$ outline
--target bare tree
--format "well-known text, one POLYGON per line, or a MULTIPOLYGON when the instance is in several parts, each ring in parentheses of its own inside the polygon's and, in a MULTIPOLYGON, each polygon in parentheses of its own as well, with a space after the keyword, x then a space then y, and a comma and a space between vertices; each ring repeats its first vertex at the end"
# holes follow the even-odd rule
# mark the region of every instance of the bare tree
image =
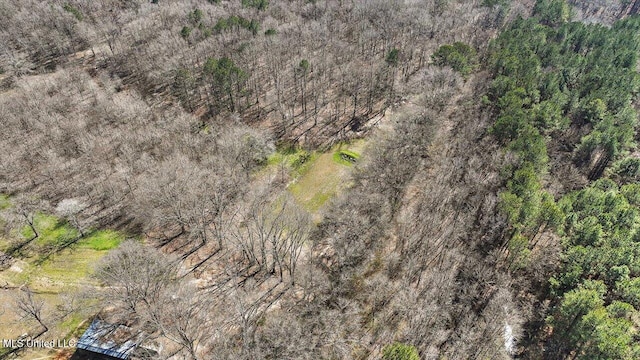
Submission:
POLYGON ((150 220, 149 226, 158 227, 173 225, 178 225, 182 234, 186 232, 192 237, 199 240, 202 245, 208 241, 208 202, 204 194, 208 187, 208 174, 200 170, 188 158, 181 156, 176 156, 162 162, 144 179, 138 195, 141 214, 146 214, 150 220))
POLYGON ((132 240, 127 240, 116 249, 103 258, 98 265, 95 274, 96 278, 105 285, 102 297, 108 303, 125 310, 124 316, 133 315, 141 316, 151 308, 175 277, 177 269, 176 264, 157 251, 132 240))
POLYGON ((296 206, 291 196, 286 193, 275 195, 262 190, 252 194, 250 199, 245 199, 247 208, 241 211, 242 215, 238 226, 233 228, 231 235, 237 247, 249 263, 270 274, 277 273, 281 280, 284 280, 284 274, 288 275, 291 282, 295 282, 295 272, 297 264, 310 230, 310 218, 303 210, 296 206))
POLYGON ((201 359, 200 350, 205 347, 214 328, 213 323, 216 317, 210 316, 213 312, 215 299, 203 293, 186 279, 177 276, 177 263, 155 250, 133 241, 129 240, 105 257, 98 266, 96 277, 104 283, 102 296, 103 304, 111 304, 116 310, 115 315, 120 321, 131 324, 154 337, 162 337, 177 345, 180 352, 185 350, 191 360, 201 359))
POLYGON ((39 211, 45 211, 48 207, 47 202, 36 198, 21 194, 10 199, 12 204, 3 215, 3 218, 7 220, 9 230, 17 228, 21 230, 25 226, 29 228, 30 232, 30 238, 24 240, 10 247, 8 251, 9 255, 18 252, 40 236, 40 230, 36 227, 35 217, 39 211))
POLYGON ((69 220, 70 223, 80 232, 80 236, 84 238, 86 229, 85 230, 84 224, 81 224, 78 218, 79 213, 87 206, 78 199, 64 199, 57 204, 55 211, 60 215, 69 220))
POLYGON ((247 178, 251 171, 266 161, 267 156, 275 150, 273 145, 270 140, 263 132, 244 126, 234 126, 222 131, 217 141, 217 149, 218 156, 216 160, 221 162, 227 174, 237 173, 247 178))
POLYGON ((46 324, 44 317, 45 303, 43 299, 37 297, 29 287, 25 286, 20 291, 20 293, 16 299, 16 308, 20 317, 24 320, 37 322, 41 328, 40 332, 32 338, 37 338, 49 330, 49 328, 46 324))
POLYGON ((35 199, 22 195, 20 195, 11 201, 15 204, 13 209, 16 215, 18 215, 31 230, 33 234, 31 239, 26 240, 29 242, 39 237, 39 232, 35 225, 35 220, 34 218, 37 212, 38 211, 43 209, 44 205, 42 201, 35 199))
POLYGON ((149 315, 149 324, 158 329, 161 335, 179 346, 182 350, 186 351, 189 357, 194 360, 203 358, 199 351, 210 341, 210 336, 214 329, 214 317, 210 316, 215 305, 212 298, 202 293, 191 284, 186 282, 176 282, 167 287, 160 293, 156 303, 149 315))

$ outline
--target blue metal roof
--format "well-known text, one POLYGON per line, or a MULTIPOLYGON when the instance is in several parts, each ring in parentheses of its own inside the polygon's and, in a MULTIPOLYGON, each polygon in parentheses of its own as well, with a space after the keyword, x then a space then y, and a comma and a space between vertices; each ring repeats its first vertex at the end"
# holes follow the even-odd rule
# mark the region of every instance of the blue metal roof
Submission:
POLYGON ((110 356, 119 359, 128 359, 131 354, 137 345, 137 336, 133 335, 128 327, 121 325, 114 325, 95 319, 78 341, 77 348, 93 352, 110 356))

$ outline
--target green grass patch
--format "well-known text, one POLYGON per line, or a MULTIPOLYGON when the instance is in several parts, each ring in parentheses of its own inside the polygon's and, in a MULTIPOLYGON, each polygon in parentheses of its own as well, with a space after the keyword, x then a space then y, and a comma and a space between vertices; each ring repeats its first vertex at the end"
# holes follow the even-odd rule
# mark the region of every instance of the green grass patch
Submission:
POLYGON ((0 283, 7 283, 13 286, 19 286, 23 284, 28 283, 32 269, 32 266, 27 263, 27 262, 19 260, 13 264, 10 268, 0 272, 0 283))
MULTIPOLYGON (((84 286, 94 286, 98 283, 90 276, 95 270, 95 266, 110 250, 115 248, 125 239, 125 235, 113 230, 100 230, 92 231, 85 237, 79 239, 79 232, 68 223, 52 215, 39 213, 34 216, 34 226, 40 236, 19 252, 12 266, 0 272, 0 284, 8 284, 12 286, 20 286, 26 284, 44 300, 50 310, 62 305, 61 293, 73 292, 84 286)), ((89 325, 88 314, 81 311, 71 313, 51 324, 50 333, 67 339, 80 336, 89 325)), ((23 324, 18 322, 13 313, 7 312, 3 313, 0 307, 0 323, 7 326, 0 326, 0 337, 14 337, 28 330, 23 324)), ((0 247, 9 247, 17 241, 23 242, 33 237, 33 232, 28 225, 11 233, 7 239, 0 238, 0 247)), ((12 300, 20 290, 15 289, 0 292, 0 304, 12 300)), ((45 354, 28 352, 24 355, 30 358, 37 356, 42 359, 45 354)), ((4 349, 0 349, 0 356, 4 349)))
POLYGON ((3 237, 0 237, 0 251, 5 252, 7 252, 11 247, 12 243, 7 239, 3 237))
POLYGON ((285 155, 279 152, 274 152, 274 153, 268 156, 267 159, 267 165, 277 165, 281 164, 284 161, 285 155))
POLYGON ((329 199, 335 195, 336 191, 332 191, 333 189, 327 192, 319 192, 313 195, 313 197, 308 201, 307 206, 314 211, 316 211, 326 203, 329 199))
POLYGON ((340 150, 334 152, 333 156, 333 160, 338 163, 343 165, 350 166, 357 162, 360 157, 361 156, 357 153, 349 150, 344 149, 340 149, 340 150))
POLYGON ((298 202, 311 212, 316 212, 342 189, 348 186, 346 181, 349 177, 350 168, 361 156, 359 152, 364 148, 365 141, 357 140, 350 143, 344 143, 336 145, 332 149, 325 153, 314 152, 309 159, 297 171, 298 175, 297 180, 289 186, 289 190, 294 196, 298 202))
POLYGON ((11 208, 11 203, 8 195, 0 193, 0 210, 4 210, 9 208, 10 206, 11 208))
POLYGON ((71 329, 67 334, 65 339, 77 338, 76 339, 81 337, 89 327, 92 321, 92 318, 88 318, 82 315, 76 315, 74 314, 76 318, 80 318, 81 319, 79 323, 75 324, 76 320, 70 321, 69 326, 77 325, 71 329))
POLYGON ((117 247, 124 239, 124 236, 120 233, 116 231, 110 230, 100 230, 92 233, 84 239, 79 242, 80 248, 86 248, 98 251, 110 250, 117 247))
POLYGON ((82 314, 75 313, 71 313, 65 318, 63 322, 61 322, 59 326, 64 334, 69 334, 74 333, 77 328, 82 324, 82 322, 86 320, 82 314))
POLYGON ((298 159, 292 163, 292 167, 296 172, 299 177, 305 174, 312 168, 314 163, 319 158, 321 154, 316 152, 313 152, 301 159, 298 159))
POLYGON ((310 160, 312 159, 313 155, 306 151, 300 151, 290 157, 289 162, 289 166, 296 170, 300 170, 302 169, 311 162, 310 160))
POLYGON ((90 284, 93 282, 87 277, 93 272, 95 264, 108 252, 89 249, 77 248, 75 249, 66 249, 54 255, 41 265, 33 269, 29 277, 29 281, 33 287, 43 291, 58 291, 62 288, 68 286, 75 286, 85 284, 90 284))
POLYGON ((366 143, 364 140, 355 140, 351 142, 338 144, 326 152, 308 151, 289 143, 282 143, 277 146, 277 151, 268 156, 265 172, 285 171, 290 177, 291 181, 288 190, 293 195, 297 202, 309 211, 315 213, 342 189, 348 186, 350 167, 359 159, 366 143))
POLYGON ((10 353, 12 349, 8 348, 5 348, 0 342, 0 357, 4 356, 10 353))
MULTIPOLYGON (((39 213, 34 216, 34 225, 39 233, 39 237, 35 240, 35 244, 40 246, 51 245, 58 245, 63 244, 79 236, 79 232, 74 228, 65 222, 59 220, 56 216, 39 213)), ((31 239, 34 235, 33 230, 28 226, 24 226, 20 233, 21 236, 25 239, 31 239)))
MULTIPOLYGON (((94 264, 110 250, 116 248, 126 237, 122 234, 113 230, 98 230, 90 232, 86 237, 80 238, 79 231, 66 222, 61 220, 55 216, 42 213, 34 215, 34 226, 40 235, 29 246, 27 252, 21 252, 20 259, 13 268, 0 272, 0 279, 15 285, 28 284, 39 291, 58 292, 63 288, 91 282, 88 276, 92 273, 94 264)), ((17 235, 27 240, 34 236, 33 230, 28 226, 24 226, 17 235)), ((5 246, 11 245, 10 241, 5 246)))
POLYGON ((267 164, 270 165, 284 166, 301 174, 317 156, 315 152, 309 152, 303 149, 291 147, 281 147, 267 158, 267 164))
POLYGON ((95 264, 112 249, 116 248, 125 238, 122 234, 112 230, 96 231, 72 246, 54 253, 42 259, 38 256, 30 258, 20 264, 22 272, 6 271, 0 273, 0 279, 4 277, 8 281, 17 285, 29 283, 31 287, 39 291, 58 292, 66 287, 73 287, 85 284, 94 284, 89 276, 94 270, 95 264))
POLYGON ((304 169, 303 173, 297 180, 297 181, 289 186, 289 190, 293 194, 297 201, 310 211, 314 212, 324 205, 328 199, 335 195, 339 187, 343 180, 345 168, 333 161, 331 152, 330 153, 320 154, 304 169))

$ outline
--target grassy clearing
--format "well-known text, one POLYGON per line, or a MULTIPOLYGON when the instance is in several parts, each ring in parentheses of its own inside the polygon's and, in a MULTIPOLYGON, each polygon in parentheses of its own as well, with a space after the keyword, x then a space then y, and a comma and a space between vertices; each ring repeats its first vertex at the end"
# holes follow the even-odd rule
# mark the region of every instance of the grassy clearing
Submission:
POLYGON ((0 283, 15 286, 27 284, 36 292, 59 293, 69 288, 84 285, 92 285, 93 281, 89 277, 98 261, 108 253, 108 249, 97 250, 85 245, 60 250, 39 265, 37 256, 23 260, 17 260, 10 268, 0 272, 0 283))
POLYGON ((341 169, 342 165, 339 165, 333 161, 331 154, 326 153, 318 156, 305 173, 289 186, 289 190, 294 196, 299 203, 312 212, 316 212, 326 203, 328 199, 335 195, 340 184, 345 169, 341 169))
POLYGON ((304 173, 311 163, 317 158, 318 154, 315 152, 309 152, 304 149, 289 147, 279 150, 268 157, 267 162, 268 165, 275 166, 284 167, 298 174, 304 173))
POLYGON ((85 249, 90 249, 98 251, 102 251, 109 250, 116 248, 125 238, 122 234, 116 231, 110 230, 102 230, 98 231, 95 231, 85 238, 81 240, 78 244, 80 248, 85 249))
MULTIPOLYGON (((72 247, 76 251, 81 252, 86 249, 98 251, 110 250, 118 246, 124 239, 124 235, 112 230, 101 230, 93 231, 83 238, 80 238, 80 232, 67 223, 54 216, 40 213, 34 217, 34 224, 39 236, 34 240, 30 250, 23 257, 30 258, 35 256, 41 258, 37 261, 45 261, 52 252, 57 252, 61 249, 72 247)), ((25 240, 32 238, 34 234, 33 230, 28 226, 24 226, 19 235, 25 240)))
POLYGON ((41 265, 34 268, 30 275, 30 282, 33 288, 39 291, 58 292, 64 288, 73 287, 85 284, 90 285, 94 283, 88 277, 93 271, 95 264, 108 252, 89 249, 78 248, 76 249, 67 249, 60 252, 41 265))
POLYGON ((10 268, 0 272, 0 284, 7 284, 10 286, 17 286, 28 283, 32 266, 27 262, 23 260, 16 260, 10 268))
MULTIPOLYGON (((34 241, 36 245, 43 246, 47 245, 52 246, 57 246, 66 243, 79 236, 79 232, 67 223, 54 216, 41 213, 39 213, 34 216, 34 225, 39 234, 38 238, 34 241)), ((20 235, 25 239, 30 239, 35 235, 29 226, 24 226, 20 233, 20 235)))
POLYGON ((91 283, 88 278, 97 262, 112 249, 116 247, 124 240, 124 236, 116 231, 108 230, 101 230, 92 233, 79 241, 75 245, 57 252, 39 265, 37 260, 25 262, 19 265, 22 271, 15 274, 11 279, 16 284, 28 283, 38 291, 57 292, 66 287, 91 283))
MULTIPOLYGON (((34 224, 39 236, 19 251, 12 255, 16 257, 11 267, 0 272, 0 285, 18 286, 27 285, 44 300, 47 312, 55 312, 65 301, 59 294, 75 292, 84 285, 92 286, 96 284, 91 277, 97 262, 112 249, 116 248, 125 238, 124 234, 111 230, 97 230, 80 239, 80 232, 65 221, 49 214, 39 213, 34 216, 34 224)), ((13 338, 32 329, 30 325, 24 323, 15 315, 14 300, 21 290, 14 288, 0 291, 0 338, 13 338)), ((88 314, 81 311, 68 314, 51 326, 50 330, 45 337, 65 338, 80 335, 87 323, 88 314)), ((0 239, 0 246, 4 249, 33 238, 34 233, 28 225, 10 235, 10 239, 0 239)), ((47 350, 40 353, 27 351, 20 355, 30 357, 51 355, 47 350)), ((5 208, 10 207, 10 199, 3 197, 1 200, 9 203, 5 208)))
POLYGON ((123 234, 112 230, 95 231, 88 236, 80 240, 76 245, 58 252, 34 271, 35 278, 43 282, 45 286, 52 283, 67 286, 71 286, 91 283, 88 277, 93 271, 95 264, 112 249, 116 248, 125 238, 123 234))
MULTIPOLYGON (((55 293, 66 287, 73 286, 87 282, 88 275, 92 272, 94 264, 110 250, 116 248, 125 238, 124 234, 111 230, 96 230, 81 239, 79 231, 66 222, 55 216, 38 212, 34 217, 34 226, 38 233, 38 237, 18 254, 13 254, 18 257, 12 267, 0 273, 0 281, 17 286, 28 284, 37 291, 55 293)), ((34 237, 34 233, 30 226, 25 226, 14 236, 22 238, 22 242, 34 237)), ((0 244, 5 248, 17 242, 3 238, 0 244)), ((3 201, 10 203, 10 199, 4 197, 3 201)))
POLYGON ((350 172, 350 168, 356 160, 360 158, 360 153, 365 145, 364 141, 357 141, 347 144, 339 144, 326 153, 317 153, 306 163, 304 169, 296 179, 289 187, 289 191, 293 194, 297 201, 312 213, 316 213, 333 197, 340 191, 349 186, 348 180, 350 172))

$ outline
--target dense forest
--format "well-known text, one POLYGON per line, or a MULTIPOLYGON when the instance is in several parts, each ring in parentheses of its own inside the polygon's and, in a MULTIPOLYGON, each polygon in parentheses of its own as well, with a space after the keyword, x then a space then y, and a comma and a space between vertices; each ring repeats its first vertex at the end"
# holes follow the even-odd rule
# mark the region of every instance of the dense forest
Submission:
MULTIPOLYGON (((609 0, 587 2, 556 0, 352 0, 212 0, 0 1, 0 150, 0 338, 80 340, 99 321, 126 333, 135 346, 128 359, 639 359, 640 353, 640 153, 637 149, 640 32, 640 2, 609 0)), ((0 358, 83 359, 74 347, 35 350, 1 343, 0 358)))

